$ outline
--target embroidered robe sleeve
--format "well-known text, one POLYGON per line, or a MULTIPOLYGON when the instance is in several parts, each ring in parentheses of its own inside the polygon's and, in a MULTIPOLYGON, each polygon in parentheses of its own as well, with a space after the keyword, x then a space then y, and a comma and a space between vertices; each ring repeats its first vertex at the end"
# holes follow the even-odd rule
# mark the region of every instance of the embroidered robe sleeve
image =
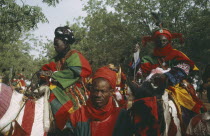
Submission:
POLYGON ((165 76, 166 74, 169 80, 172 84, 172 85, 176 85, 176 84, 181 82, 189 73, 195 66, 193 61, 192 61, 183 53, 177 50, 174 50, 171 54, 171 55, 166 58, 166 60, 170 58, 171 60, 173 59, 175 63, 175 64, 171 69, 169 72, 165 73, 165 76))
POLYGON ((78 81, 80 77, 88 77, 92 72, 91 67, 89 63, 85 57, 80 53, 79 52, 75 52, 68 58, 67 58, 65 63, 66 67, 64 70, 58 71, 54 73, 53 72, 52 78, 53 78, 59 82, 62 86, 64 88, 65 88, 73 84, 77 81, 78 81))

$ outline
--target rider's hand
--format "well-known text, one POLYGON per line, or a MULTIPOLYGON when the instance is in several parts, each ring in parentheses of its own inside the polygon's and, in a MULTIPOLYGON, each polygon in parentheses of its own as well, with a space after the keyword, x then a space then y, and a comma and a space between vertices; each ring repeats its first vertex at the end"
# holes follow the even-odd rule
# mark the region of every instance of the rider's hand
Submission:
POLYGON ((137 52, 140 48, 139 44, 138 43, 134 46, 133 51, 133 53, 137 52))
POLYGON ((44 76, 49 77, 54 73, 50 70, 49 71, 45 71, 41 70, 41 72, 40 70, 38 74, 40 74, 40 76, 44 76))

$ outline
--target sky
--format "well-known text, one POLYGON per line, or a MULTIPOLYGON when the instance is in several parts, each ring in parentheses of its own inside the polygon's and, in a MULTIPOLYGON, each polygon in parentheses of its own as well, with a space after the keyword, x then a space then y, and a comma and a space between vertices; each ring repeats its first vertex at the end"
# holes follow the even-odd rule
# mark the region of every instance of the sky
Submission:
POLYGON ((43 12, 47 18, 49 22, 50 23, 39 23, 38 26, 38 30, 37 28, 34 32, 33 30, 32 33, 39 37, 40 36, 46 37, 53 40, 54 36, 54 31, 56 27, 65 25, 66 23, 67 20, 68 22, 69 20, 70 24, 75 23, 75 18, 77 18, 80 16, 86 16, 86 12, 84 11, 82 11, 83 5, 81 4, 85 3, 79 0, 63 0, 58 4, 54 8, 53 6, 49 7, 48 5, 41 2, 41 0, 25 0, 26 3, 30 5, 33 5, 41 7, 43 12))
MULTIPOLYGON (((38 6, 42 8, 42 11, 45 15, 49 22, 50 23, 40 23, 38 24, 38 28, 33 31, 31 31, 31 34, 34 34, 41 42, 41 40, 44 42, 48 40, 46 39, 53 40, 54 36, 54 31, 58 26, 62 26, 66 25, 67 20, 71 24, 75 23, 76 21, 77 20, 74 20, 80 16, 86 17, 86 12, 81 10, 83 9, 84 0, 83 1, 79 0, 62 0, 55 6, 57 7, 50 6, 50 8, 47 4, 43 3, 42 4, 42 0, 22 0, 25 3, 32 6, 38 6)), ((31 55, 33 55, 37 58, 39 53, 35 51, 31 51, 31 55)), ((21 4, 21 0, 18 0, 17 1, 17 3, 21 4)))

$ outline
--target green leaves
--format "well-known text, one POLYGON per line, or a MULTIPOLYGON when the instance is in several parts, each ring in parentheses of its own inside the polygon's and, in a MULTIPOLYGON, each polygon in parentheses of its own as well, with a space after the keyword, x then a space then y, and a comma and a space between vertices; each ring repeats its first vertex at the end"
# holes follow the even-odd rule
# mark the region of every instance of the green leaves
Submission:
MULTIPOLYGON (((82 28, 77 28, 76 31, 80 31, 83 35, 77 43, 76 47, 85 54, 90 61, 93 62, 93 67, 96 68, 102 65, 106 65, 109 63, 114 63, 118 65, 127 65, 132 57, 132 49, 135 44, 136 38, 141 44, 141 39, 143 36, 151 34, 148 28, 148 24, 153 30, 155 27, 154 21, 151 15, 151 11, 159 11, 162 17, 163 23, 163 27, 168 29, 175 33, 184 33, 186 44, 181 46, 180 46, 177 40, 174 40, 174 47, 183 51, 193 60, 199 60, 195 58, 202 57, 203 65, 207 61, 209 57, 203 56, 201 52, 205 52, 205 55, 209 54, 207 45, 209 38, 208 33, 210 33, 209 26, 210 22, 209 9, 209 1, 189 0, 176 0, 172 1, 164 0, 125 0, 109 0, 101 1, 89 0, 84 9, 89 14, 84 19, 82 28)), ((141 51, 140 56, 150 53, 152 50, 152 43, 141 51)))
POLYGON ((56 6, 56 4, 57 4, 62 0, 42 0, 43 3, 47 3, 49 7, 50 6, 56 6))
POLYGON ((21 37, 21 33, 24 32, 28 31, 37 27, 37 24, 40 22, 47 22, 47 20, 43 13, 41 12, 41 8, 36 6, 23 5, 19 5, 14 2, 15 1, 9 0, 11 1, 4 2, 0 7, 0 19, 1 17, 0 24, 0 40, 5 42, 6 43, 10 42, 14 40, 14 41, 20 38, 21 37))
POLYGON ((25 74, 29 76, 35 67, 33 62, 33 58, 34 57, 30 56, 29 52, 32 48, 30 40, 30 37, 27 36, 27 32, 36 28, 38 23, 43 22, 47 22, 46 18, 42 12, 40 7, 36 6, 31 6, 27 5, 24 3, 17 4, 15 0, 8 0, 4 1, 4 0, 0 2, 0 19, 1 17, 0 24, 0 61, 1 59, 0 66, 0 72, 1 76, 2 74, 8 77, 9 69, 13 68, 13 72, 16 73, 21 72, 24 67, 26 69, 25 74), (2 69, 6 69, 6 70, 3 74, 1 71, 2 69))

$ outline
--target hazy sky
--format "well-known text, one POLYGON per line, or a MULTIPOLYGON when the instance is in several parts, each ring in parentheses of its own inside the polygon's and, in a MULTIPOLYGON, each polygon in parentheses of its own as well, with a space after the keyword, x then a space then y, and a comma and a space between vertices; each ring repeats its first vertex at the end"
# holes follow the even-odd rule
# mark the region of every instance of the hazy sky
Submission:
MULTIPOLYGON (((75 21, 74 19, 79 17, 80 16, 86 16, 86 12, 82 11, 84 1, 86 1, 87 0, 80 1, 82 0, 63 0, 58 4, 54 8, 53 6, 49 7, 48 5, 41 2, 43 0, 22 0, 25 3, 32 6, 38 6, 42 8, 42 11, 48 19, 49 23, 43 23, 45 24, 40 23, 38 24, 38 28, 35 30, 30 32, 33 34, 40 40, 41 40, 46 43, 47 39, 52 40, 53 40, 54 36, 54 31, 56 27, 65 25, 67 21, 71 24, 75 23, 75 21)), ((36 57, 38 57, 39 52, 32 50, 30 53, 36 57)), ((16 2, 19 4, 21 4, 21 0, 16 0, 18 1, 16 2)), ((38 48, 37 46, 38 50, 40 50, 39 46, 38 48)))
POLYGON ((54 36, 54 31, 56 27, 65 25, 68 20, 70 23, 71 24, 75 22, 75 20, 74 19, 80 16, 86 16, 86 12, 82 11, 83 5, 81 4, 85 3, 80 1, 81 0, 63 0, 55 7, 50 7, 45 4, 42 3, 41 0, 22 0, 25 2, 30 5, 37 5, 41 7, 43 12, 49 21, 49 23, 45 23, 43 24, 39 23, 38 25, 38 29, 33 32, 32 33, 39 37, 42 36, 43 36, 45 40, 45 36, 46 37, 53 40, 54 36))

